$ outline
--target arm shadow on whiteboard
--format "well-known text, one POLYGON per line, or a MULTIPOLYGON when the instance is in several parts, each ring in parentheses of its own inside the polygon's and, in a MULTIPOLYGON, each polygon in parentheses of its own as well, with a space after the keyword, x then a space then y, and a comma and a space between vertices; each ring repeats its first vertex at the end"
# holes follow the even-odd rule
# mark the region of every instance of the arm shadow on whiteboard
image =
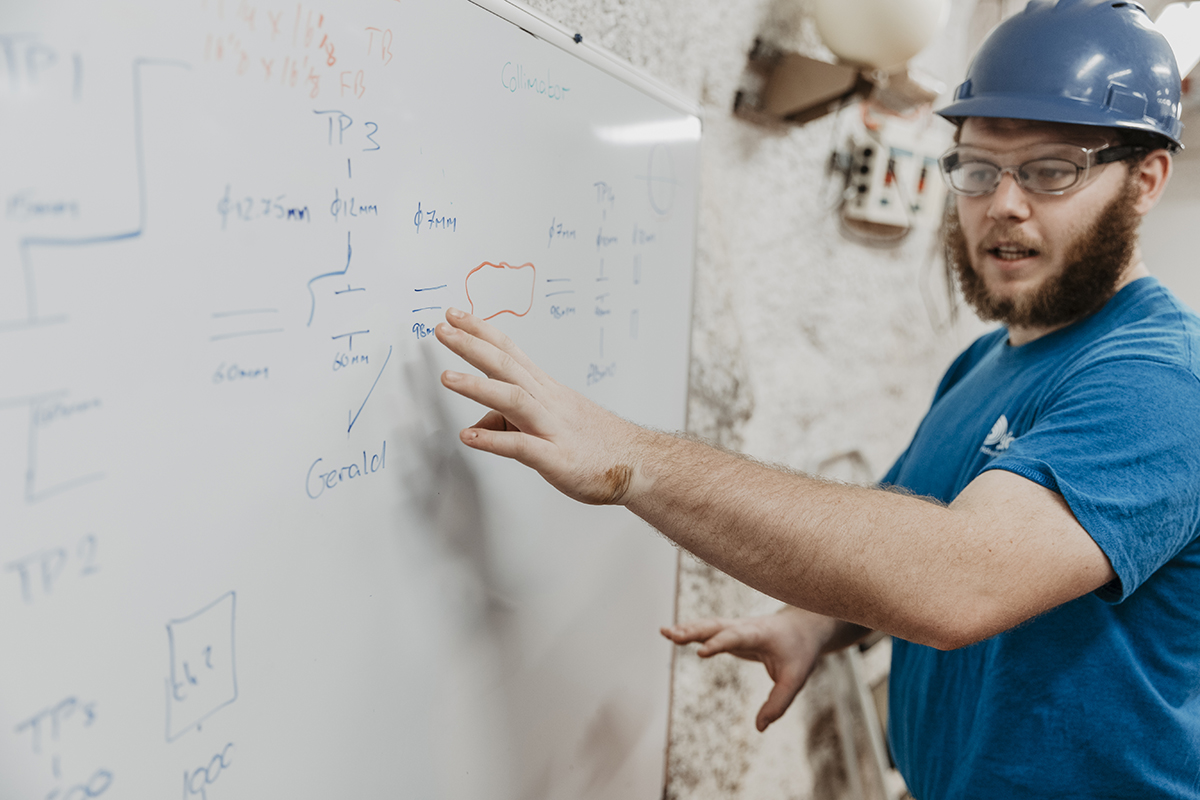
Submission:
POLYGON ((419 516, 422 530, 430 535, 435 552, 448 566, 450 575, 446 576, 475 624, 494 631, 514 609, 501 584, 495 561, 492 534, 479 481, 467 460, 447 408, 447 399, 439 379, 441 370, 429 347, 411 343, 401 351, 406 408, 401 415, 400 432, 406 454, 400 479, 404 498, 419 516))
POLYGON ((512 666, 523 663, 518 626, 519 604, 509 598, 497 561, 497 526, 489 521, 481 484, 459 441, 439 378, 440 372, 432 347, 410 342, 397 348, 402 368, 399 431, 403 451, 400 498, 417 518, 414 529, 396 532, 397 536, 421 535, 426 540, 416 544, 432 552, 436 571, 432 581, 448 622, 446 656, 437 693, 444 711, 442 723, 461 745, 456 756, 465 763, 493 763, 493 769, 483 768, 479 774, 490 774, 491 795, 498 798, 515 798, 511 760, 521 749, 513 744, 523 739, 517 688, 510 682, 512 666), (492 753, 471 748, 482 741, 491 742, 492 753))

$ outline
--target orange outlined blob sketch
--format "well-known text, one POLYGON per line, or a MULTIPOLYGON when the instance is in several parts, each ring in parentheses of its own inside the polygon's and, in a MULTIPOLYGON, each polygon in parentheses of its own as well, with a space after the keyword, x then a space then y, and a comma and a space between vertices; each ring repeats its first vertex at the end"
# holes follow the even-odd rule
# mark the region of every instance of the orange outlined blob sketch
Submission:
POLYGON ((532 310, 536 281, 536 267, 531 263, 514 266, 504 262, 497 263, 485 262, 469 272, 466 278, 466 291, 471 313, 486 320, 505 313, 520 317, 527 315, 532 310))

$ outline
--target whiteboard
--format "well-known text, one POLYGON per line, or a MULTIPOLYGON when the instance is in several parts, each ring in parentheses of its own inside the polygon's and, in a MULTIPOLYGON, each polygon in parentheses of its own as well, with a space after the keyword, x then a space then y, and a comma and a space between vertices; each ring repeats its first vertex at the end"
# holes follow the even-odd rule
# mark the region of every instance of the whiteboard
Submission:
POLYGON ((552 374, 624 416, 661 429, 684 427, 700 125, 695 110, 612 58, 515 5, 497 0, 379 0, 331 3, 218 0, 27 1, 0 6, 0 638, 0 798, 62 800, 97 798, 655 798, 662 790, 672 648, 656 632, 673 614, 675 551, 628 513, 571 504, 522 467, 466 450, 456 436, 482 412, 439 386, 437 375, 457 362, 429 334, 448 306, 474 309, 511 335, 552 374))

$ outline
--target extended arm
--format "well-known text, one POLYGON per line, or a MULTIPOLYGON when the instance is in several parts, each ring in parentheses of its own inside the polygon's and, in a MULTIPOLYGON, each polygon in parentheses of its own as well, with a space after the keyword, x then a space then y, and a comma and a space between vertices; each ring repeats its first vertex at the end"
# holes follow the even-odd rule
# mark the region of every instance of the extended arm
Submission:
POLYGON ((945 650, 979 641, 1114 580, 1111 565, 1059 495, 1009 472, 987 471, 969 485, 949 508, 892 492, 831 483, 763 465, 692 440, 642 429, 609 413, 545 375, 500 331, 469 315, 452 311, 436 331, 441 342, 486 374, 484 378, 447 371, 442 378, 447 387, 494 410, 461 435, 467 445, 521 461, 569 496, 591 503, 622 503, 678 544, 724 572, 792 605, 945 650))
POLYGON ((873 489, 836 484, 771 468, 689 441, 660 434, 639 458, 646 486, 630 495, 627 506, 686 549, 738 579, 790 604, 946 650, 979 641, 1101 586, 1114 577, 1106 557, 1076 521, 1061 496, 1012 473, 996 471, 981 474, 948 508, 916 497, 873 489))

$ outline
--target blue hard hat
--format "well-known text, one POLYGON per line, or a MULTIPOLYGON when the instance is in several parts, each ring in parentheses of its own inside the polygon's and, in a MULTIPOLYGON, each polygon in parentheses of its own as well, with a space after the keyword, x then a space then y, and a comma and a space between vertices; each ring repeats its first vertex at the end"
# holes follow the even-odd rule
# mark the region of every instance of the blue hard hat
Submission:
POLYGON ((936 113, 952 120, 970 117, 998 117, 1111 127, 1161 135, 1178 148, 1181 131, 1181 82, 1173 49, 1138 3, 1110 0, 1031 0, 1024 10, 999 24, 983 42, 968 68, 966 80, 956 89, 953 102, 936 113))

